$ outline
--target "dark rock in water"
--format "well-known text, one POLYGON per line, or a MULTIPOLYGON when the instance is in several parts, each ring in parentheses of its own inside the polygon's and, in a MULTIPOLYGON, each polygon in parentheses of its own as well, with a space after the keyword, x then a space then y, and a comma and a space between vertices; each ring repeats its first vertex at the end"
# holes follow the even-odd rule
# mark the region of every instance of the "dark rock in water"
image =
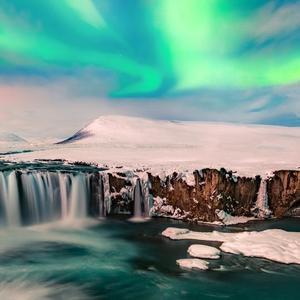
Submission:
POLYGON ((267 188, 269 201, 269 206, 273 213, 275 217, 282 217, 288 215, 300 215, 300 171, 283 170, 279 170, 274 172, 274 176, 269 179, 267 188))

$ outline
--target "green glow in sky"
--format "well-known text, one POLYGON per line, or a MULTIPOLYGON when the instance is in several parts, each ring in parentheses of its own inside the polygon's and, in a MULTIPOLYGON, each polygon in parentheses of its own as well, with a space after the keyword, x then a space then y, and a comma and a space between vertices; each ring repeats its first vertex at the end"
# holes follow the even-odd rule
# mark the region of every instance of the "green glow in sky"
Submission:
POLYGON ((26 67, 28 72, 51 73, 52 69, 66 71, 90 68, 98 68, 116 77, 116 84, 111 90, 111 95, 120 97, 153 95, 160 96, 198 90, 202 88, 221 89, 250 88, 292 84, 300 81, 300 40, 299 28, 292 27, 296 20, 286 20, 282 25, 280 21, 280 0, 277 5, 254 0, 250 4, 246 1, 208 0, 181 0, 128 1, 125 6, 122 1, 62 0, 25 1, 17 0, 2 0, 0 6, 0 60, 6 67, 1 69, 2 76, 12 68, 20 76, 26 67), (268 20, 272 20, 272 26, 268 26, 268 20))

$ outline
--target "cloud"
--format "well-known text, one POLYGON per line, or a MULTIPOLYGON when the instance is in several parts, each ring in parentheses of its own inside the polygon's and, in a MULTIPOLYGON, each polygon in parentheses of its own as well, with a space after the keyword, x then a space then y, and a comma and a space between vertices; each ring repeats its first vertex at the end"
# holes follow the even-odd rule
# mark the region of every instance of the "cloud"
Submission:
POLYGON ((300 2, 283 3, 280 5, 278 5, 278 1, 268 1, 267 4, 262 7, 254 17, 255 23, 250 19, 251 23, 250 25, 255 36, 255 37, 261 41, 274 37, 279 36, 289 35, 294 32, 299 30, 300 26, 300 2))

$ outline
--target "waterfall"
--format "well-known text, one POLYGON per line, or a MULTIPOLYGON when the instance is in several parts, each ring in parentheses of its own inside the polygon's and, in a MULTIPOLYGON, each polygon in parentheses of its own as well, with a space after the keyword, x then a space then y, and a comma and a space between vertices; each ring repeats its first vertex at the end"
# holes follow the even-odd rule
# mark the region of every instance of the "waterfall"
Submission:
POLYGON ((111 209, 111 198, 110 187, 109 174, 108 174, 104 172, 102 175, 103 184, 104 198, 104 215, 109 214, 111 209))
POLYGON ((150 211, 153 205, 153 198, 150 192, 151 185, 148 174, 147 173, 146 178, 143 178, 142 183, 143 181, 142 189, 143 187, 143 192, 144 198, 143 196, 144 204, 144 213, 145 217, 149 217, 150 215, 150 211))
POLYGON ((16 175, 15 171, 9 172, 0 172, 0 202, 3 212, 2 214, 5 221, 3 222, 8 226, 18 226, 21 224, 20 215, 19 200, 18 187, 16 175))
MULTIPOLYGON (((0 226, 15 226, 37 224, 51 221, 62 220, 73 220, 88 217, 88 206, 91 200, 91 187, 90 189, 91 174, 78 172, 69 173, 57 171, 37 170, 22 170, 18 171, 4 171, 0 172, 0 226)), ((98 214, 104 213, 104 204, 102 199, 100 206, 102 202, 102 207, 98 214)), ((103 196, 98 196, 103 199, 103 196)))
POLYGON ((99 217, 105 217, 106 213, 105 207, 104 184, 103 179, 101 173, 99 176, 99 194, 98 192, 99 198, 99 217))
POLYGON ((61 201, 61 215, 62 219, 65 219, 67 217, 68 211, 68 190, 70 189, 69 184, 69 178, 66 174, 59 172, 58 176, 59 178, 59 185, 61 201))
POLYGON ((134 218, 142 218, 143 216, 143 211, 142 213, 143 208, 142 207, 144 203, 144 198, 141 185, 140 179, 136 179, 133 196, 134 202, 134 218))
POLYGON ((61 215, 60 208, 60 203, 61 203, 58 185, 59 180, 57 173, 44 172, 36 171, 30 172, 22 172, 21 176, 22 204, 23 207, 22 212, 25 225, 26 224, 35 224, 59 219, 61 215))
MULTIPOLYGON (((0 171, 0 226, 13 226, 30 225, 61 220, 72 221, 90 216, 99 217, 104 217, 110 214, 113 199, 112 195, 113 191, 110 185, 110 174, 104 171, 88 172, 80 170, 50 170, 39 168, 35 169, 31 168, 19 168, 21 169, 6 171, 0 171)), ((149 217, 149 210, 151 206, 150 184, 148 179, 133 177, 130 185, 124 189, 122 196, 127 203, 133 200, 134 212, 134 217, 137 218, 149 217)))
POLYGON ((268 203, 267 184, 267 180, 263 179, 262 178, 260 184, 259 189, 257 195, 257 199, 255 207, 257 210, 257 216, 262 218, 270 216, 271 212, 269 209, 268 203))
POLYGON ((70 220, 74 220, 87 217, 87 206, 89 191, 88 182, 89 184, 89 176, 86 175, 82 173, 74 175, 72 175, 72 181, 70 197, 70 209, 67 218, 70 220))

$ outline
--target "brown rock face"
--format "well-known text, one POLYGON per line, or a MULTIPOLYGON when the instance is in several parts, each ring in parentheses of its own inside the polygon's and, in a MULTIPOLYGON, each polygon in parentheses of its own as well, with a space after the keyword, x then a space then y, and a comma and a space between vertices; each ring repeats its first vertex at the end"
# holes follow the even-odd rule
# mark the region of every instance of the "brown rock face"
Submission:
POLYGON ((288 215, 292 215, 299 214, 299 210, 296 209, 300 207, 300 171, 295 171, 282 170, 274 172, 274 176, 269 179, 267 187, 269 206, 273 213, 275 217, 282 217, 288 215))
MULTIPOLYGON (((257 216, 257 212, 260 208, 256 207, 261 180, 260 176, 252 177, 243 177, 235 176, 232 172, 228 172, 224 169, 202 169, 204 170, 194 171, 188 179, 185 174, 175 172, 163 179, 148 172, 148 181, 145 183, 145 176, 139 180, 142 182, 144 196, 151 209, 153 202, 153 207, 151 213, 155 215, 189 220, 210 222, 219 221, 218 211, 223 211, 233 216, 243 216, 250 217, 257 216)), ((274 172, 274 176, 266 180, 267 184, 265 192, 266 194, 266 202, 274 217, 278 217, 300 215, 300 171, 288 171, 283 170, 274 172)), ((131 179, 139 177, 139 173, 129 175, 126 173, 119 172, 117 173, 108 173, 110 206, 110 210, 109 214, 134 214, 134 190, 135 180, 131 179)), ((104 199, 103 178, 98 172, 91 176, 91 202, 89 205, 89 214, 95 216, 99 215, 99 200, 104 199)))
POLYGON ((119 173, 115 174, 109 174, 109 181, 111 201, 111 214, 120 214, 133 213, 133 209, 132 188, 132 184, 130 180, 125 176, 127 175, 122 173, 119 173))
POLYGON ((176 173, 167 178, 163 183, 158 176, 155 177, 149 174, 149 178, 152 187, 150 193, 155 197, 165 198, 165 205, 170 205, 182 212, 188 212, 186 218, 210 222, 220 219, 216 214, 216 210, 222 210, 232 215, 241 216, 251 216, 251 210, 255 204, 260 182, 260 177, 251 178, 241 177, 235 177, 231 172, 227 172, 223 169, 219 170, 213 169, 204 169, 193 173, 195 181, 195 185, 189 185, 176 173))

